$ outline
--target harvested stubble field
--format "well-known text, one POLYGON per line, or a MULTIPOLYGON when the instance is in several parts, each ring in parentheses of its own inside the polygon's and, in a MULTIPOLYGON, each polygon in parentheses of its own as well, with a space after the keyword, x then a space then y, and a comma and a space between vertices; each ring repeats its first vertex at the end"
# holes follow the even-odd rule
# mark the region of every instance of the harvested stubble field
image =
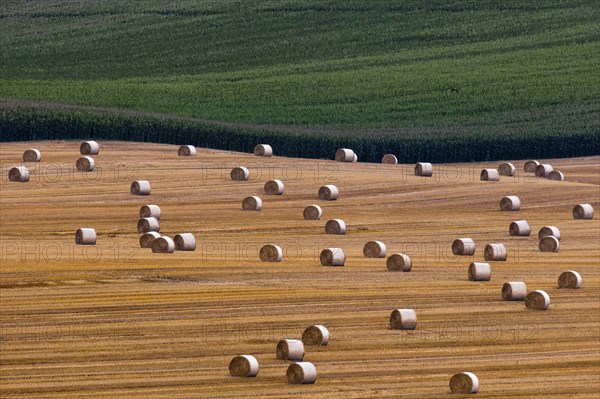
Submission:
POLYGON ((587 202, 600 209, 600 157, 548 161, 567 176, 564 183, 526 176, 519 160, 517 176, 496 182, 479 182, 481 167, 496 167, 499 163, 435 165, 432 178, 414 177, 411 165, 351 164, 274 157, 267 159, 244 154, 199 149, 196 158, 177 157, 177 146, 128 143, 102 142, 96 171, 85 175, 75 170, 78 142, 38 142, 1 144, 2 183, 0 192, 1 296, 1 359, 0 396, 50 398, 93 397, 135 398, 250 397, 362 398, 371 397, 450 397, 448 381, 455 372, 472 371, 481 379, 479 397, 594 397, 600 389, 599 220, 572 220, 571 212, 574 205, 587 202), (286 363, 275 360, 275 346, 281 338, 298 338, 310 324, 325 324, 333 334, 328 347, 307 347, 306 361, 315 363, 319 375, 315 385, 291 386, 285 380, 286 363), (194 232, 198 243, 197 251, 158 255, 139 248, 136 227, 139 207, 147 203, 162 206, 161 233, 194 232), (505 281, 525 281, 529 290, 545 289, 553 301, 548 311, 528 311, 522 302, 502 302, 500 288, 505 281), (492 262, 491 282, 468 282, 466 269, 471 261, 480 261, 487 242, 504 242, 508 251, 508 262, 492 262), (389 254, 406 251, 415 264, 409 273, 387 272, 384 259, 364 259, 361 248, 370 239, 386 242, 389 254), (8 168, 20 162, 23 151, 33 146, 42 150, 42 163, 30 164, 31 180, 27 183, 7 182, 8 168), (260 361, 260 373, 254 380, 229 376, 228 363, 237 354, 252 354, 260 361), (419 320, 415 331, 390 331, 388 321, 394 308, 415 308, 419 320), (540 253, 536 233, 544 225, 558 225, 562 235, 559 253, 540 253), (320 267, 317 253, 329 246, 341 246, 349 257, 345 267, 320 267), (576 269, 585 281, 579 290, 558 290, 556 281, 562 271, 576 269), (452 256, 450 244, 457 237, 472 237, 478 246, 474 257, 452 256), (285 256, 281 263, 260 263, 257 250, 266 243, 281 245, 285 256), (99 235, 97 246, 74 246, 74 232, 79 227, 94 227, 99 235), (532 228, 531 237, 510 237, 507 230, 511 220, 527 219, 532 228), (327 219, 345 219, 349 232, 344 236, 325 235, 323 227, 327 219), (136 179, 150 179, 153 193, 146 198, 129 194, 129 184, 136 179), (333 202, 318 201, 317 192, 322 184, 337 184, 341 197, 333 202), (523 204, 519 212, 500 212, 499 201, 505 195, 519 195, 523 204), (287 184, 283 196, 267 196, 261 191, 265 181, 276 178, 287 184), (260 195, 264 202, 262 212, 242 212, 241 201, 248 195, 260 195), (321 204, 325 216, 319 221, 303 221, 302 210, 311 203, 321 204), (229 171, 240 164, 251 169, 250 182, 229 181, 229 171))

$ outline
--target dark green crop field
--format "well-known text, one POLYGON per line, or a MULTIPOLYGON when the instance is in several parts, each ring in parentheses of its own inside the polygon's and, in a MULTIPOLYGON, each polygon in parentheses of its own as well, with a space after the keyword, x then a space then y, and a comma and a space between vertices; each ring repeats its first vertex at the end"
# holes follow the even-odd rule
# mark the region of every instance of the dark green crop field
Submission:
POLYGON ((558 157, 600 153, 600 4, 595 0, 577 1, 312 1, 238 1, 78 0, 74 1, 4 0, 0 4, 0 131, 3 140, 94 137, 112 139, 158 140, 249 151, 256 139, 269 139, 278 143, 277 154, 312 157, 330 157, 336 146, 346 143, 364 148, 361 160, 378 161, 382 151, 397 151, 401 160, 412 161, 425 155, 432 161, 462 161, 537 156, 558 157), (59 104, 78 105, 82 108, 64 107, 59 104))

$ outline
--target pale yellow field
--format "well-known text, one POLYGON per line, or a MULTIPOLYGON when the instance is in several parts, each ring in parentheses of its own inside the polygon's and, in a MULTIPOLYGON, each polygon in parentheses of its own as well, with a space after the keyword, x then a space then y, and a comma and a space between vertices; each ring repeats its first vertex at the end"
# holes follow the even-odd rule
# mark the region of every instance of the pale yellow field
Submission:
POLYGON ((1 336, 0 397, 72 398, 77 397, 146 398, 246 398, 265 397, 346 398, 451 397, 447 382, 454 372, 474 371, 480 379, 479 397, 598 397, 600 383, 600 157, 549 160, 569 181, 554 182, 525 175, 518 161, 518 176, 495 182, 479 182, 481 164, 435 165, 434 178, 413 177, 412 165, 350 164, 274 157, 268 160, 244 154, 199 149, 197 158, 176 157, 177 146, 104 142, 96 159, 97 171, 86 176, 74 170, 79 143, 73 142, 1 143, 0 236, 1 336), (326 325, 333 335, 329 347, 307 347, 305 360, 315 363, 319 375, 315 385, 293 386, 285 382, 286 363, 274 359, 278 339, 299 337, 306 326, 318 323, 326 325), (160 254, 138 248, 137 222, 139 206, 152 203, 162 206, 161 233, 194 232, 199 246, 195 252, 160 254), (553 301, 548 311, 528 311, 522 302, 502 302, 499 290, 505 281, 525 281, 530 289, 546 289, 553 301), (361 255, 364 242, 376 239, 387 243, 389 253, 406 251, 414 261, 410 273, 388 273, 384 259, 366 259, 361 255), (483 259, 483 248, 487 242, 504 242, 508 250, 508 262, 492 262, 491 282, 468 282, 467 264, 483 259), (8 182, 8 169, 21 161, 22 151, 33 146, 42 150, 42 163, 33 164, 30 183, 8 182), (256 355, 261 367, 257 379, 230 378, 228 362, 236 354, 256 355), (560 253, 541 253, 537 248, 537 231, 544 225, 558 225, 562 234, 560 253), (419 317, 416 331, 389 330, 390 312, 397 307, 415 308, 419 317), (344 268, 320 267, 319 250, 332 245, 343 247, 349 257, 344 268), (473 237, 478 247, 474 257, 453 257, 449 245, 457 237, 473 237), (284 247, 283 263, 260 263, 257 250, 268 242, 284 247), (580 290, 557 289, 559 273, 571 269, 581 272, 584 282, 580 290), (87 247, 74 245, 74 231, 83 226, 96 228, 99 245, 87 247), (346 220, 349 230, 346 236, 325 235, 323 225, 332 217, 346 220), (527 218, 532 228, 531 237, 509 237, 509 222, 527 218), (318 201, 317 188, 326 183, 336 184, 342 193, 336 202, 318 201), (262 185, 272 177, 287 183, 284 196, 262 196, 262 185), (578 203, 591 203, 597 211, 594 220, 573 220, 571 210, 578 203), (501 212, 498 205, 502 195, 517 194, 523 202, 520 212, 501 212), (147 198, 129 194, 132 179, 150 179, 153 193, 147 198), (241 211, 241 200, 248 195, 261 195, 265 205, 260 213, 241 211), (252 172, 251 182, 232 182, 228 177, 231 167, 246 164, 252 172), (302 209, 313 202, 322 205, 325 214, 321 221, 303 221, 302 209))

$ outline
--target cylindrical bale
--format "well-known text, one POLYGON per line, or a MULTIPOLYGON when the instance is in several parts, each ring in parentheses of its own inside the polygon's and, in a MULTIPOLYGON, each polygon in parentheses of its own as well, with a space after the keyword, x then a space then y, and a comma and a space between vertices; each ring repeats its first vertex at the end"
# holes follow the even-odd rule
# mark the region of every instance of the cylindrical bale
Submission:
POLYGON ((559 277, 558 282, 558 287, 560 288, 579 289, 582 284, 582 277, 578 272, 571 270, 563 272, 559 277))
POLYGON ((271 146, 267 144, 259 144, 254 147, 254 155, 257 156, 270 157, 273 155, 273 151, 271 146))
POLYGON ((479 381, 477 377, 474 373, 470 372, 462 372, 453 375, 450 380, 449 385, 451 392, 457 394, 476 394, 479 389, 479 381))
POLYGON ((79 158, 76 162, 76 169, 79 171, 86 172, 93 171, 95 167, 95 163, 94 159, 88 156, 86 156, 79 158))
POLYGON ((363 250, 363 255, 367 258, 384 258, 387 253, 387 249, 384 243, 380 241, 375 240, 373 241, 369 241, 364 245, 363 250))
POLYGON ((131 194, 138 195, 150 195, 151 189, 150 182, 146 180, 137 180, 133 182, 132 183, 130 189, 131 194))
POLYGON ((513 195, 511 196, 506 196, 501 199, 500 204, 500 209, 503 211, 517 211, 520 209, 521 203, 519 197, 513 195))
POLYGON ((455 255, 460 255, 469 256, 474 255, 476 247, 474 241, 470 238, 460 238, 453 241, 452 246, 452 253, 455 255))
POLYGON ((501 163, 498 167, 498 171, 501 176, 514 176, 516 170, 515 166, 511 163, 507 162, 503 163, 501 163))
POLYGON ((30 174, 28 169, 24 166, 15 166, 17 167, 12 167, 9 171, 9 181, 16 182, 28 182, 30 177, 30 174))
POLYGON ((140 243, 140 247, 143 248, 152 248, 152 244, 155 240, 161 236, 158 232, 154 231, 150 231, 150 232, 145 233, 141 236, 139 241, 140 243))
POLYGON ((395 155, 391 154, 385 154, 382 159, 382 163, 385 164, 397 164, 398 162, 397 158, 395 155))
POLYGON ((152 217, 158 220, 161 216, 161 210, 159 206, 157 205, 145 205, 140 208, 139 213, 139 217, 141 218, 145 218, 152 217))
POLYGON ((535 172, 535 176, 540 177, 547 177, 549 173, 553 171, 553 167, 549 164, 540 164, 536 166, 535 172))
POLYGON ((507 252, 504 244, 500 243, 488 243, 484 249, 484 259, 487 261, 507 261, 507 252))
POLYGON ((264 190, 265 194, 270 195, 281 195, 284 193, 284 189, 285 187, 282 181, 277 179, 266 182, 264 186, 264 190))
POLYGON ((352 162, 354 163, 358 162, 358 156, 355 152, 353 158, 352 162))
POLYGON ((346 148, 341 148, 336 151, 335 156, 335 161, 340 162, 356 162, 354 161, 355 157, 355 154, 353 150, 346 148))
POLYGON ((559 171, 553 170, 548 174, 547 179, 555 181, 564 181, 564 175, 563 173, 559 171))
POLYGON ((283 253, 281 247, 273 244, 267 244, 262 247, 259 252, 259 256, 261 261, 266 262, 281 262, 283 258, 283 253))
POLYGON ((191 233, 181 233, 174 236, 173 240, 175 244, 175 249, 178 251, 195 251, 196 247, 196 241, 195 236, 191 233))
POLYGON ((95 245, 97 240, 96 230, 92 228, 81 228, 76 230, 75 239, 75 243, 79 245, 95 245))
POLYGON ((411 330, 415 330, 417 322, 417 318, 415 310, 411 309, 396 309, 391 313, 390 320, 390 329, 411 330))
POLYGON ((516 221, 513 221, 509 226, 509 234, 512 236, 529 236, 531 232, 531 230, 530 226, 526 220, 520 220, 516 221))
POLYGON ((482 169, 481 173, 480 174, 480 180, 483 181, 498 181, 500 180, 500 176, 499 172, 495 169, 491 169, 487 168, 489 169, 482 169))
POLYGON ((469 281, 489 281, 491 277, 491 268, 489 263, 477 262, 473 262, 469 265, 468 272, 468 277, 469 281))
POLYGON ((414 175, 417 176, 427 177, 431 177, 433 173, 433 168, 431 163, 421 162, 417 162, 414 169, 414 175))
POLYGON ((248 168, 241 166, 240 167, 236 167, 231 170, 230 175, 231 180, 238 181, 245 181, 249 180, 250 174, 248 168))
POLYGON ((24 152, 23 157, 23 161, 26 162, 40 162, 41 160, 41 153, 39 150, 35 149, 29 149, 24 152))
POLYGON ((322 218, 323 214, 322 208, 317 205, 313 204, 306 207, 303 212, 303 216, 305 220, 319 220, 322 218))
POLYGON ((146 233, 152 231, 159 232, 160 230, 160 225, 159 220, 153 217, 147 217, 145 218, 140 218, 138 221, 137 225, 137 229, 139 233, 146 233))
POLYGON ((544 226, 539 230, 538 235, 538 239, 542 240, 541 239, 547 236, 552 236, 559 240, 561 239, 561 237, 560 230, 555 226, 544 226))
POLYGON ((412 262, 411 258, 407 255, 403 253, 397 253, 391 255, 386 262, 387 269, 390 271, 398 271, 409 272, 412 267, 412 262))
POLYGON ((242 209, 245 211, 259 211, 262 209, 262 205, 263 203, 261 198, 257 196, 249 196, 244 199, 242 203, 242 209))
POLYGON ((535 160, 531 160, 524 163, 524 171, 528 173, 535 173, 536 167, 541 164, 537 161, 535 160))
POLYGON ((325 248, 320 254, 320 259, 321 265, 326 266, 344 266, 346 258, 344 251, 340 248, 325 248))
POLYGON ((86 141, 81 143, 80 148, 80 154, 83 155, 96 155, 98 154, 100 149, 99 144, 95 141, 86 141))
POLYGON ((178 156, 196 156, 196 149, 194 146, 190 145, 183 145, 179 147, 178 152, 178 156))
POLYGON ((305 346, 324 346, 328 345, 330 337, 330 333, 326 327, 322 325, 312 325, 305 329, 302 335, 302 341, 305 346))
POLYGON ((525 298, 525 305, 527 309, 540 310, 545 310, 549 307, 550 303, 550 297, 545 291, 541 290, 535 290, 527 294, 525 298))
POLYGON ((552 236, 546 236, 539 241, 539 248, 541 252, 558 252, 560 248, 560 242, 556 237, 552 236))
POLYGON ((248 355, 239 355, 232 359, 229 365, 229 370, 231 375, 235 377, 256 377, 259 371, 259 364, 257 360, 254 356, 248 355))
POLYGON ((326 185, 319 188, 318 195, 319 199, 324 200, 330 201, 335 200, 337 199, 339 195, 339 191, 337 187, 334 185, 326 185))
POLYGON ((313 363, 307 362, 296 362, 289 366, 286 372, 286 379, 289 384, 311 384, 315 383, 317 377, 317 373, 316 368, 313 363))
POLYGON ((151 247, 153 253, 173 253, 175 250, 175 245, 174 240, 167 236, 161 236, 154 240, 151 247))
POLYGON ((573 219, 589 219, 587 220, 593 219, 594 214, 594 210, 592 205, 590 204, 579 204, 574 207, 572 214, 573 214, 573 219))
POLYGON ((503 284, 501 291, 503 301, 522 301, 525 299, 527 292, 527 288, 525 282, 507 282, 503 284))
POLYGON ((305 353, 303 341, 296 339, 283 339, 278 342, 276 349, 276 357, 278 360, 295 361, 302 361, 305 353))
POLYGON ((325 226, 325 232, 328 234, 335 234, 342 235, 346 234, 347 228, 346 224, 343 220, 339 219, 334 219, 327 221, 327 222, 325 226))

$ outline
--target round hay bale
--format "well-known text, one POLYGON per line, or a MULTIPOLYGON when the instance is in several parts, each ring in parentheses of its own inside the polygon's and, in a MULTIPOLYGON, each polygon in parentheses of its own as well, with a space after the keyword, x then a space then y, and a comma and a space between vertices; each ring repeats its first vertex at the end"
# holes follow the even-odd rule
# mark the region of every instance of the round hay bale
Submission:
POLYGON ((536 166, 535 172, 535 176, 538 177, 547 177, 549 173, 553 171, 553 167, 549 164, 540 164, 536 166))
POLYGON ((414 175, 417 176, 427 177, 431 177, 433 173, 433 168, 431 163, 419 162, 417 162, 414 169, 414 175))
POLYGON ((278 342, 276 349, 276 357, 278 360, 295 361, 302 361, 304 356, 305 351, 303 341, 296 339, 283 339, 278 342))
POLYGON ((562 239, 561 238, 560 230, 555 226, 544 226, 539 230, 538 235, 538 239, 542 240, 541 239, 548 236, 552 236, 556 238, 558 240, 562 239))
POLYGON ((23 161, 26 162, 40 162, 41 160, 41 153, 39 150, 35 149, 29 149, 24 152, 23 157, 23 161))
POLYGON ((476 394, 479 389, 479 381, 477 377, 474 373, 470 372, 462 372, 453 375, 450 380, 449 385, 451 392, 457 394, 476 394))
POLYGON ((453 241, 452 246, 452 252, 454 255, 469 256, 474 255, 476 247, 474 241, 470 238, 460 238, 453 241))
POLYGON ((79 171, 86 172, 93 171, 95 167, 95 163, 94 159, 88 156, 86 156, 79 158, 76 162, 76 169, 79 171))
POLYGON ((388 271, 398 271, 409 272, 412 267, 412 262, 411 258, 407 255, 403 253, 396 253, 387 258, 386 264, 388 271))
POLYGON ((321 265, 326 266, 344 266, 346 258, 344 251, 340 248, 325 248, 320 254, 320 259, 321 265))
POLYGON ((236 167, 231 170, 230 175, 231 180, 236 181, 248 181, 250 176, 250 172, 249 172, 248 168, 241 166, 240 167, 236 167))
POLYGON ((411 309, 396 309, 391 313, 390 320, 390 329, 409 330, 415 330, 417 322, 417 318, 415 310, 411 309))
POLYGON ((196 156, 196 149, 194 146, 190 145, 183 145, 179 147, 178 152, 178 156, 196 156))
POLYGON ((571 270, 563 272, 559 277, 558 282, 558 288, 579 289, 582 284, 582 277, 578 272, 571 270))
POLYGON ((559 171, 553 170, 548 174, 547 179, 555 181, 564 181, 564 175, 563 173, 559 171))
POLYGON ((480 174, 480 180, 483 181, 498 181, 500 180, 500 176, 499 172, 495 169, 482 169, 482 170, 480 174))
POLYGON ((593 219, 594 214, 594 210, 592 205, 590 204, 577 204, 573 209, 572 216, 573 214, 573 219, 585 219, 589 220, 593 219))
POLYGON ((525 282, 507 282, 503 284, 501 291, 503 301, 522 301, 525 299, 527 292, 527 288, 525 282))
POLYGON ((232 359, 229 365, 229 371, 231 376, 238 377, 256 377, 259 371, 259 364, 257 360, 254 356, 248 355, 239 355, 232 359))
POLYGON ((311 384, 315 383, 317 377, 317 373, 316 368, 313 363, 307 362, 296 362, 289 366, 286 372, 286 379, 289 384, 311 384))
POLYGON ((28 182, 30 177, 30 174, 28 169, 24 166, 14 166, 16 167, 12 167, 9 171, 9 181, 16 182, 28 182))
POLYGON ((259 211, 262 209, 262 205, 263 203, 261 198, 257 196, 249 196, 244 199, 242 203, 242 209, 245 211, 259 211))
POLYGON ((254 147, 254 155, 257 156, 270 157, 273 155, 273 151, 271 146, 267 144, 259 144, 254 147))
POLYGON ((509 234, 512 236, 529 236, 531 232, 531 228, 526 220, 519 220, 517 221, 513 221, 509 226, 509 234))
POLYGON ((160 230, 160 225, 159 220, 153 217, 148 217, 146 218, 140 218, 138 221, 137 225, 137 229, 139 233, 146 233, 152 231, 159 232, 160 230))
POLYGON ((549 307, 550 303, 550 297, 545 291, 541 290, 535 290, 527 294, 525 298, 525 305, 527 309, 540 310, 545 310, 549 307))
POLYGON ((521 203, 519 197, 512 195, 514 196, 506 196, 501 199, 500 204, 500 209, 503 211, 517 211, 520 209, 521 203))
POLYGON ((266 262, 281 262, 283 257, 282 248, 276 245, 272 244, 267 244, 262 247, 259 252, 259 256, 261 261, 266 262))
POLYGON ((305 329, 302 335, 302 342, 307 346, 324 346, 328 345, 330 337, 330 333, 326 327, 322 325, 312 325, 305 329))
POLYGON ((284 192, 284 187, 285 189, 283 182, 280 180, 275 179, 270 181, 266 182, 264 186, 264 190, 265 194, 270 195, 282 195, 284 192))
POLYGON ((515 166, 511 163, 505 162, 506 163, 501 163, 498 167, 498 171, 501 176, 514 176, 516 171, 516 170, 515 166))
POLYGON ((539 242, 539 248, 541 252, 558 252, 560 248, 560 242, 556 237, 552 236, 547 236, 542 238, 539 242))
POLYGON ((76 230, 75 239, 75 243, 78 245, 95 245, 97 240, 96 230, 92 228, 81 228, 76 230))
POLYGON ((139 217, 141 218, 145 218, 152 217, 158 220, 161 216, 161 210, 159 206, 157 205, 145 205, 140 208, 139 213, 139 217))
POLYGON ((369 241, 364 245, 363 250, 363 255, 367 258, 383 258, 387 255, 387 250, 386 246, 383 242, 374 240, 375 241, 369 241))
POLYGON ((175 250, 175 245, 174 240, 167 236, 161 236, 155 239, 152 243, 152 253, 173 253, 175 250))
POLYGON ((322 218, 323 214, 322 208, 317 205, 313 204, 306 207, 303 212, 303 216, 305 220, 319 220, 322 218))
POLYGON ((340 162, 355 162, 355 156, 357 160, 357 157, 353 150, 346 148, 341 148, 336 151, 335 156, 335 161, 340 162))
POLYGON ((86 141, 81 143, 80 148, 80 154, 83 155, 95 155, 99 154, 99 150, 100 150, 99 144, 95 141, 86 141))
POLYGON ((342 235, 346 234, 347 228, 346 224, 343 220, 339 219, 334 219, 327 221, 327 222, 325 226, 325 232, 328 234, 333 234, 342 235))
POLYGON ((504 244, 500 243, 488 243, 484 249, 484 259, 487 261, 507 261, 507 252, 504 244))
POLYGON ((524 163, 524 171, 528 173, 535 173, 536 167, 541 164, 537 161, 535 160, 531 160, 524 163))
POLYGON ((469 265, 468 272, 468 277, 469 281, 489 281, 491 277, 491 268, 489 263, 477 262, 473 262, 469 265))
POLYGON ((382 159, 382 163, 385 164, 398 164, 398 161, 396 156, 392 154, 385 154, 382 159))
POLYGON ((175 250, 180 251, 195 251, 196 247, 196 243, 195 236, 191 233, 181 233, 176 235, 175 235, 173 240, 175 244, 175 250))
POLYGON ((150 195, 151 189, 150 182, 146 180, 135 180, 137 181, 132 182, 130 189, 131 194, 136 195, 150 195))
POLYGON ((339 195, 339 191, 337 187, 334 185, 326 185, 319 188, 318 195, 319 199, 328 201, 332 201, 337 199, 339 195))
POLYGON ((161 236, 158 232, 154 231, 150 231, 150 232, 145 233, 141 236, 139 241, 141 249, 142 248, 152 248, 152 244, 155 240, 161 236))
POLYGON ((352 162, 354 163, 358 162, 358 157, 356 153, 355 152, 353 158, 352 162))

